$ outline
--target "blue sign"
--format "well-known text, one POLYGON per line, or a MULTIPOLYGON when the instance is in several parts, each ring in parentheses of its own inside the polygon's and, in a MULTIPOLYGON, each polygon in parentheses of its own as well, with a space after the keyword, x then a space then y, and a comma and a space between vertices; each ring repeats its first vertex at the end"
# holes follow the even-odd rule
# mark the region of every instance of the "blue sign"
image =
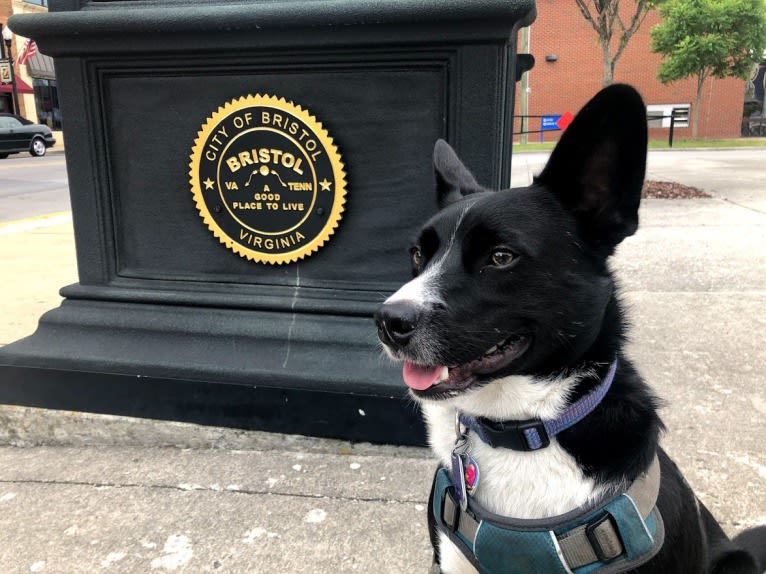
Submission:
POLYGON ((559 126, 556 124, 561 117, 561 113, 557 115, 545 115, 541 116, 541 131, 549 131, 560 130, 559 126))

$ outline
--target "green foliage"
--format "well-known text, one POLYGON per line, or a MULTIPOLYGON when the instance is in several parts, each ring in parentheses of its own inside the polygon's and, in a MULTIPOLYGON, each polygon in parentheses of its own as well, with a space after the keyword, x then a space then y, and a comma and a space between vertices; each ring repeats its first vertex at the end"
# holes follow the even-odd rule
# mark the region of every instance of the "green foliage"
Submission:
POLYGON ((760 61, 766 47, 766 10, 763 0, 668 0, 659 6, 662 22, 651 30, 652 50, 665 56, 658 72, 658 78, 665 83, 693 76, 697 77, 700 82, 711 76, 719 78, 730 76, 746 79, 752 69, 752 64, 760 61))

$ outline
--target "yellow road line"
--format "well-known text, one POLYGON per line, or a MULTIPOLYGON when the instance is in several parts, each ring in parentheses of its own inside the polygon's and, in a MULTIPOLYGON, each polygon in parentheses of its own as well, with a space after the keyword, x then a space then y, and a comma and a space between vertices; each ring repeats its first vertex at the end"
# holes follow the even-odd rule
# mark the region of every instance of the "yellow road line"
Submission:
POLYGON ((72 216, 70 211, 59 212, 0 223, 0 236, 6 235, 10 235, 47 227, 69 223, 72 221, 72 216))

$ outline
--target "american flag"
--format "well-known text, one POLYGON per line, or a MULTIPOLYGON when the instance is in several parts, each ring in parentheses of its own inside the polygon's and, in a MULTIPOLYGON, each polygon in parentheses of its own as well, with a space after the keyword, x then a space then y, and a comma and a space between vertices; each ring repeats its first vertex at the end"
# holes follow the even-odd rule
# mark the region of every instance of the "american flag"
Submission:
POLYGON ((36 43, 32 40, 27 40, 24 46, 20 55, 18 56, 17 61, 18 65, 22 65, 24 64, 35 55, 37 54, 37 48, 36 43))

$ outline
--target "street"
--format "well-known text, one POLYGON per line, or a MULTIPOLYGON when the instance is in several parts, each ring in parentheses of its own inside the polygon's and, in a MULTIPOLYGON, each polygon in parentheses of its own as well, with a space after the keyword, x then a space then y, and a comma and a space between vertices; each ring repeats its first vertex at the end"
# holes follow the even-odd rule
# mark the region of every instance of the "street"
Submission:
POLYGON ((19 220, 44 215, 69 211, 70 207, 65 158, 64 154, 50 151, 45 156, 37 158, 23 153, 10 155, 7 159, 0 159, 0 223, 19 220))
POLYGON ((61 299, 58 295, 59 288, 77 281, 74 239, 72 227, 65 155, 54 148, 42 157, 33 157, 26 153, 14 154, 0 161, 0 267, 3 278, 13 280, 4 285, 0 299, 0 347, 33 332, 41 315, 46 311, 58 305, 61 299), (17 283, 23 287, 17 289, 12 286, 17 283))

